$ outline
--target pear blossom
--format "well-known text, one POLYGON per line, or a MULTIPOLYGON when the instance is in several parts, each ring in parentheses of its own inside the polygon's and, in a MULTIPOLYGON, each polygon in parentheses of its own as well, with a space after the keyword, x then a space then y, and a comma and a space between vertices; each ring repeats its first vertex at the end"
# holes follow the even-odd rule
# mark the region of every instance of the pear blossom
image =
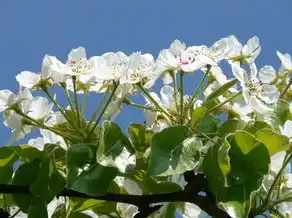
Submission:
POLYGON ((20 86, 31 89, 34 88, 38 88, 37 85, 41 84, 41 80, 47 84, 52 85, 57 83, 62 82, 65 80, 65 74, 62 73, 62 68, 64 68, 64 66, 56 57, 52 56, 45 55, 43 59, 42 65, 42 69, 40 73, 36 73, 28 71, 23 71, 19 74, 16 77, 17 82, 18 80, 20 86))
POLYGON ((120 83, 123 84, 127 83, 134 84, 138 83, 144 78, 151 74, 152 71, 154 67, 154 59, 152 55, 147 53, 148 54, 141 54, 141 52, 137 52, 132 54, 129 56, 129 61, 127 70, 125 71, 120 80, 120 83))
POLYGON ((264 66, 258 71, 254 63, 250 65, 250 72, 248 73, 242 68, 241 68, 239 62, 232 63, 232 70, 235 77, 239 80, 242 87, 242 93, 245 101, 248 104, 259 113, 265 113, 272 110, 270 106, 275 103, 278 99, 280 95, 278 89, 274 86, 269 84, 274 80, 275 76, 275 69, 271 66, 264 66))
POLYGON ((180 210, 177 210, 182 214, 180 215, 184 218, 204 218, 209 217, 207 213, 200 209, 198 206, 191 203, 187 203, 186 201, 184 208, 184 211, 180 210))
POLYGON ((280 127, 281 134, 286 136, 291 139, 290 140, 291 142, 292 138, 292 122, 291 120, 287 120, 284 124, 283 128, 282 126, 278 126, 280 127))
POLYGON ((96 56, 92 58, 93 68, 93 74, 96 79, 102 81, 112 80, 119 81, 120 79, 128 68, 129 61, 129 57, 122 52, 112 53, 114 52, 110 52, 106 53, 101 56, 96 56))
POLYGON ((30 139, 27 143, 33 147, 37 148, 37 149, 42 151, 44 148, 45 144, 57 144, 62 148, 65 150, 67 150, 67 146, 64 140, 61 136, 57 135, 54 133, 48 130, 40 129, 40 132, 42 137, 38 137, 33 139, 30 139))
POLYGON ((291 57, 288 53, 284 54, 280 53, 282 52, 277 51, 277 55, 279 58, 281 62, 280 72, 282 72, 286 71, 292 73, 292 61, 291 57))
POLYGON ((242 45, 234 35, 232 35, 228 37, 228 39, 229 47, 233 49, 229 52, 228 57, 230 64, 232 64, 234 62, 240 61, 244 61, 248 63, 253 63, 259 54, 261 50, 261 47, 259 42, 259 38, 256 36, 253 37, 249 39, 245 45, 242 45))

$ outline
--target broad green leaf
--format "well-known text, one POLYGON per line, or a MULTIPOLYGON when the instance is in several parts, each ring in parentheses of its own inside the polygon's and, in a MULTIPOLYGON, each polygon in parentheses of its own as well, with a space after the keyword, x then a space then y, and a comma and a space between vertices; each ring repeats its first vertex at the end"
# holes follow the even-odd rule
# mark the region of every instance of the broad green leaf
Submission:
POLYGON ((192 116, 191 123, 194 128, 196 126, 198 121, 205 115, 206 109, 207 108, 202 107, 199 107, 195 108, 192 112, 192 116))
POLYGON ((107 191, 111 181, 115 178, 117 174, 117 170, 115 168, 107 167, 97 164, 93 164, 89 169, 85 171, 74 181, 71 183, 70 188, 76 191, 88 194, 89 195, 101 195, 105 193, 107 191))
POLYGON ((49 201, 51 200, 61 192, 65 187, 66 182, 65 181, 64 177, 60 174, 56 167, 55 162, 54 150, 57 146, 53 144, 48 144, 46 145, 45 145, 41 163, 40 162, 39 168, 38 175, 35 181, 31 184, 30 189, 31 193, 32 193, 36 196, 45 200, 49 201))
POLYGON ((288 149, 289 147, 289 140, 286 136, 277 134, 273 130, 269 129, 265 129, 258 131, 255 136, 266 146, 269 151, 270 156, 271 156, 281 151, 284 151, 288 149))
POLYGON ((42 151, 41 151, 36 148, 29 145, 23 144, 25 145, 15 146, 11 147, 17 154, 22 162, 29 162, 33 160, 33 159, 40 158, 42 155, 42 151))
POLYGON ((273 128, 266 123, 267 122, 261 121, 250 121, 244 128, 243 130, 252 134, 254 134, 260 130, 265 129, 269 129, 273 128))
POLYGON ((16 154, 11 148, 12 147, 0 147, 0 167, 6 166, 10 166, 14 164, 14 162, 18 160, 18 158, 16 154))
POLYGON ((286 121, 290 116, 291 118, 291 113, 289 109, 289 103, 286 101, 282 99, 279 99, 277 103, 275 104, 273 108, 274 110, 268 113, 259 116, 261 120, 265 121, 266 122, 275 130, 279 132, 280 132, 279 127, 279 126, 283 126, 286 121))
POLYGON ((69 213, 71 214, 67 217, 70 218, 92 218, 92 216, 82 213, 76 212, 77 213, 72 212, 74 213, 69 213))
POLYGON ((12 166, 0 166, 0 184, 7 184, 9 183, 11 179, 13 174, 13 170, 12 166))
POLYGON ((154 133, 152 132, 154 131, 148 130, 146 129, 145 125, 140 124, 136 123, 132 123, 128 128, 128 130, 127 130, 131 140, 133 143, 135 150, 142 153, 146 151, 146 149, 150 147, 150 141, 154 133))
POLYGON ((186 171, 194 169, 199 163, 200 154, 199 150, 201 146, 201 142, 197 141, 195 137, 191 138, 187 138, 188 136, 188 130, 185 126, 181 126, 177 126, 169 127, 156 134, 152 137, 151 144, 151 149, 149 159, 148 172, 147 170, 148 175, 153 176, 164 176, 184 173, 186 171))
POLYGON ((233 133, 237 130, 241 128, 242 124, 240 120, 234 119, 230 119, 226 121, 222 124, 222 125, 218 127, 218 131, 220 135, 220 137, 223 137, 229 134, 229 133, 233 133))
POLYGON ((206 97, 206 100, 211 100, 220 96, 223 94, 236 84, 238 81, 237 79, 233 79, 229 81, 213 91, 213 92, 206 97))
POLYGON ((225 143, 225 149, 222 145, 220 148, 212 147, 208 152, 203 162, 204 172, 208 179, 210 189, 216 198, 218 204, 226 210, 231 217, 247 217, 249 213, 251 205, 251 200, 262 184, 264 177, 269 172, 269 152, 264 144, 252 135, 244 131, 236 131, 233 135, 229 135, 227 138, 230 143, 230 147, 225 143), (220 153, 224 156, 224 154, 230 157, 223 158, 220 158, 220 153), (218 160, 226 160, 221 162, 218 165, 218 160))
POLYGON ((86 164, 90 164, 95 162, 95 152, 93 148, 93 146, 85 144, 77 144, 70 146, 68 150, 66 155, 67 159, 68 177, 68 182, 71 183, 75 181, 78 175, 83 169, 86 164))
POLYGON ((142 190, 144 194, 152 194, 165 193, 181 191, 181 187, 177 184, 172 182, 162 181, 158 181, 151 177, 147 176, 147 174, 145 170, 134 170, 136 171, 126 176, 138 184, 138 185, 142 190))
POLYGON ((96 159, 98 163, 104 166, 112 167, 116 167, 120 172, 125 173, 129 172, 135 169, 136 161, 135 155, 133 155, 135 151, 133 146, 129 140, 122 132, 118 125, 110 121, 104 121, 102 125, 102 135, 98 149, 96 155, 96 159))
MULTIPOLYGON (((31 162, 27 163, 25 163, 19 166, 14 175, 12 182, 12 184, 17 185, 31 185, 37 178, 38 173, 39 169, 40 159, 35 159, 31 162)), ((23 212, 27 213, 33 198, 29 195, 19 194, 14 194, 12 195, 13 199, 17 205, 23 212)))
POLYGON ((198 130, 204 133, 214 133, 216 132, 218 127, 217 127, 221 120, 211 115, 206 115, 200 119, 197 124, 197 126, 198 130))
POLYGON ((34 198, 31 202, 31 204, 28 211, 28 218, 44 218, 48 217, 47 209, 47 205, 44 200, 42 200, 38 198, 34 198))

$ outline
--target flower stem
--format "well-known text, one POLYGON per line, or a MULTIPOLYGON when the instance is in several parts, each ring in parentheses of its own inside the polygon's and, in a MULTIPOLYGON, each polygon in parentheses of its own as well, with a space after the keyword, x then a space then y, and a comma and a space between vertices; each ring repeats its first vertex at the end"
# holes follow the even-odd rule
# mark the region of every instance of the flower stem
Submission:
POLYGON ((93 133, 95 129, 98 125, 104 114, 111 101, 113 98, 118 87, 118 85, 114 83, 114 87, 110 96, 108 100, 103 108, 103 109, 100 114, 94 125, 87 136, 88 139, 92 133, 93 133))
POLYGON ((198 134, 202 136, 208 140, 219 146, 219 144, 211 138, 204 133, 198 130, 199 129, 194 129, 194 131, 198 134))
POLYGON ((75 126, 69 118, 64 111, 64 110, 55 100, 46 87, 44 87, 41 89, 45 92, 48 97, 58 109, 62 114, 68 122, 74 129, 78 131, 78 128, 76 127, 75 126))
POLYGON ((211 68, 211 66, 207 65, 207 70, 204 75, 200 81, 193 94, 186 107, 186 111, 187 110, 192 106, 193 102, 197 96, 198 93, 205 80, 210 72, 211 68))
POLYGON ((171 76, 173 80, 174 86, 174 97, 176 109, 178 112, 179 110, 177 98, 177 93, 178 95, 177 88, 177 84, 176 75, 172 72, 170 72, 171 76))
POLYGON ((207 111, 207 113, 210 113, 219 108, 225 104, 232 100, 241 94, 241 92, 239 92, 235 94, 221 103, 219 104, 207 111))
POLYGON ((180 72, 180 118, 181 118, 180 122, 183 123, 184 113, 184 104, 183 100, 184 94, 184 72, 180 72))
POLYGON ((144 87, 140 84, 138 84, 138 86, 146 96, 157 108, 158 109, 166 115, 167 117, 165 117, 168 121, 167 116, 168 117, 171 118, 171 115, 157 102, 155 100, 144 87))
POLYGON ((270 198, 277 183, 286 167, 290 162, 292 158, 292 154, 290 154, 286 160, 284 162, 280 170, 274 180, 268 193, 266 198, 265 199, 263 206, 264 208, 267 204, 268 205, 270 198))
POLYGON ((66 85, 67 84, 63 83, 61 85, 64 90, 65 95, 70 107, 72 112, 75 113, 75 111, 71 98, 69 93, 66 87, 66 85))
POLYGON ((77 80, 76 76, 72 76, 73 85, 74 93, 74 98, 75 104, 77 123, 78 127, 80 127, 80 114, 79 109, 78 98, 77 93, 76 82, 76 78, 77 80))
POLYGON ((292 78, 291 76, 289 83, 288 84, 280 95, 280 98, 282 98, 286 93, 291 86, 292 84, 292 78))
POLYGON ((93 113, 87 126, 86 131, 87 132, 94 120, 99 111, 102 106, 102 105, 104 102, 108 93, 109 89, 109 86, 106 91, 103 95, 96 108, 93 113))
POLYGON ((124 103, 126 102, 123 103, 129 105, 130 105, 134 107, 143 109, 153 111, 157 110, 156 111, 158 110, 156 109, 151 107, 138 104, 131 102, 124 103))

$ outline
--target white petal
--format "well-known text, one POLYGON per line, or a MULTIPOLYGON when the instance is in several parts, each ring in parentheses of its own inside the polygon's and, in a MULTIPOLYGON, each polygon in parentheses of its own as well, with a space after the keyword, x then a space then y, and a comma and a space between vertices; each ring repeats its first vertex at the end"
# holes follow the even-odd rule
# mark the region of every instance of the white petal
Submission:
POLYGON ((197 218, 201 218, 206 217, 207 214, 203 211, 197 206, 193 204, 189 203, 185 203, 185 208, 183 213, 181 214, 183 218, 192 218, 196 217, 197 218))
POLYGON ((68 55, 68 60, 75 60, 86 59, 86 53, 85 48, 81 47, 79 47, 75 49, 72 49, 68 55))
POLYGON ((288 70, 292 70, 292 65, 291 56, 288 54, 284 55, 278 51, 277 50, 277 55, 279 58, 284 68, 288 70))
POLYGON ((36 148, 41 151, 43 151, 45 143, 43 138, 42 137, 38 137, 38 138, 31 139, 28 141, 28 145, 32 145, 31 146, 36 148))
POLYGON ((234 57, 239 56, 241 55, 242 47, 242 45, 234 35, 230 35, 228 38, 228 41, 229 47, 233 48, 231 50, 231 51, 228 56, 230 57, 234 57))
POLYGON ((160 93, 161 97, 161 99, 162 103, 165 108, 170 108, 171 106, 174 102, 174 91, 173 87, 166 85, 161 89, 160 93))
POLYGON ((130 179, 125 179, 124 183, 124 187, 129 194, 134 195, 141 195, 143 194, 142 190, 137 183, 130 179))
POLYGON ((148 126, 152 126, 154 123, 157 117, 157 113, 153 111, 147 110, 144 111, 145 121, 148 126))
POLYGON ((170 51, 173 55, 177 55, 180 56, 182 52, 186 49, 186 45, 178 40, 174 40, 170 46, 170 51))
POLYGON ((287 120, 284 125, 283 129, 281 129, 281 134, 286 136, 290 138, 291 136, 292 138, 292 122, 291 120, 287 120))
POLYGON ((224 37, 226 38, 221 38, 221 39, 217 41, 211 46, 212 54, 216 60, 217 61, 219 61, 223 59, 227 58, 228 54, 232 51, 232 48, 229 43, 230 39, 229 37, 224 37))
POLYGON ((260 99, 264 101, 264 102, 268 104, 272 104, 276 102, 279 99, 280 93, 276 87, 272 85, 267 84, 263 84, 262 86, 262 90, 259 94, 260 99))
POLYGON ((30 103, 28 110, 28 114, 26 114, 36 120, 44 118, 47 116, 48 116, 52 109, 53 105, 49 104, 48 100, 46 98, 42 97, 39 96, 39 97, 34 98, 30 103))
POLYGON ((259 38, 255 36, 251 38, 247 41, 246 45, 243 46, 242 53, 245 56, 250 56, 248 55, 254 56, 255 53, 260 49, 259 38))
POLYGON ((117 203, 117 210, 122 212, 121 217, 133 218, 138 212, 138 207, 130 204, 122 203, 117 203))
POLYGON ((256 97, 255 96, 251 96, 249 102, 249 103, 254 109, 255 110, 260 113, 263 114, 267 113, 273 110, 273 109, 269 107, 256 97))
POLYGON ((255 63, 251 63, 249 66, 250 70, 250 76, 252 79, 257 81, 258 80, 257 75, 258 77, 258 71, 255 63))
POLYGON ((288 218, 292 216, 292 202, 282 202, 284 203, 280 203, 279 206, 279 210, 284 216, 288 218))
POLYGON ((6 109, 15 102, 16 98, 15 94, 10 91, 11 90, 0 90, 0 112, 4 111, 6 109))
POLYGON ((22 72, 16 76, 16 80, 18 81, 21 86, 28 88, 32 88, 41 80, 41 76, 38 74, 32 72, 26 71, 24 71, 22 72))
POLYGON ((275 69, 271 66, 268 65, 263 67, 259 70, 258 75, 260 80, 264 83, 269 83, 273 81, 276 75, 275 69))
POLYGON ((61 136, 57 135, 54 133, 48 130, 40 129, 40 132, 43 137, 43 139, 44 143, 57 144, 61 145, 59 146, 61 147, 65 150, 67 150, 67 148, 66 144, 64 140, 61 136))
POLYGON ((162 63, 166 68, 175 68, 179 66, 180 64, 180 63, 174 56, 170 51, 169 49, 163 49, 165 50, 161 50, 158 57, 157 61, 158 63, 162 63))
POLYGON ((248 76, 246 72, 243 68, 240 67, 240 63, 239 62, 235 62, 231 64, 232 71, 234 76, 242 83, 246 83, 248 80, 248 76))

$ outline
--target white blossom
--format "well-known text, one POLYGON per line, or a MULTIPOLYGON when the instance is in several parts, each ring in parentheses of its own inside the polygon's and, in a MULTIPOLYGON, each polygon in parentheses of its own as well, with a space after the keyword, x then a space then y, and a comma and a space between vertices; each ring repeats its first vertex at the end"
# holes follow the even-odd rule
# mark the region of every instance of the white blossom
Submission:
POLYGON ((274 80, 275 76, 275 69, 271 66, 263 66, 258 72, 254 63, 250 65, 250 72, 248 73, 242 68, 240 66, 238 62, 232 63, 232 70, 235 77, 239 80, 242 87, 242 93, 245 101, 248 104, 259 113, 265 113, 271 111, 272 109, 270 106, 275 103, 279 99, 280 94, 278 90, 275 86, 269 84, 274 80))

